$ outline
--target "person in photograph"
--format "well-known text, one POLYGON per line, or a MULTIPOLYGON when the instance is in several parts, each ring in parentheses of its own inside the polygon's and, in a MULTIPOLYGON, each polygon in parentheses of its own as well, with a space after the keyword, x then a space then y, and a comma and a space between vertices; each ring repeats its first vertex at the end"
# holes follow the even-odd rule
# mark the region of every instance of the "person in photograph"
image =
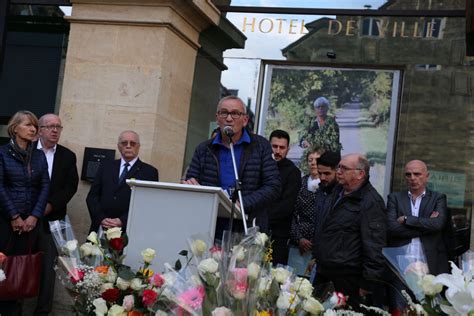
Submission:
POLYGON ((270 207, 269 220, 273 251, 272 256, 274 265, 279 264, 287 265, 288 259, 290 231, 294 208, 297 196, 301 186, 301 171, 295 166, 293 162, 286 158, 289 151, 290 137, 286 131, 280 130, 274 130, 270 135, 269 139, 272 147, 273 157, 277 164, 280 174, 282 189, 280 196, 274 200, 270 207))
MULTIPOLYGON (((452 226, 447 207, 447 199, 445 194, 432 191, 427 189, 429 174, 426 164, 420 160, 412 160, 405 165, 405 176, 408 190, 391 193, 388 197, 387 207, 388 213, 388 245, 392 247, 407 246, 405 255, 414 258, 418 261, 426 263, 430 274, 436 275, 449 272, 450 253, 454 251, 454 246, 451 242, 452 238, 452 226)), ((407 306, 406 300, 398 293, 403 289, 409 292, 400 280, 393 276, 393 283, 397 290, 390 288, 390 307, 395 314, 401 314, 407 306)))
MULTIPOLYGON (((41 221, 45 211, 48 199, 49 183, 48 165, 44 153, 36 149, 33 143, 37 138, 39 127, 38 121, 35 115, 28 111, 19 111, 13 115, 8 124, 7 130, 10 137, 10 142, 0 148, 0 251, 7 255, 24 255, 29 253, 31 246, 31 252, 35 253, 38 249, 38 237, 41 233, 41 221)), ((0 316, 17 315, 21 309, 20 301, 0 301, 0 316)))
POLYGON ((289 264, 295 269, 298 275, 304 275, 306 267, 311 259, 312 245, 312 240, 318 218, 318 207, 316 202, 320 180, 318 171, 317 160, 324 151, 320 148, 311 148, 306 155, 307 168, 310 172, 301 178, 301 186, 295 204, 293 216, 291 223, 291 240, 289 264))
POLYGON ((381 251, 386 245, 386 211, 384 201, 369 181, 370 166, 367 158, 359 154, 350 154, 343 157, 338 165, 336 175, 338 183, 325 204, 325 215, 321 224, 314 250, 314 255, 317 259, 316 286, 323 288, 326 284, 332 283, 336 291, 341 292, 348 296, 348 303, 354 310, 360 311, 360 303, 378 306, 380 302, 376 301, 377 290, 379 285, 376 281, 382 279, 385 269, 385 260, 381 251))
POLYGON ((72 151, 58 143, 60 138, 63 127, 60 118, 55 114, 45 114, 39 120, 39 139, 34 145, 36 149, 44 151, 48 165, 48 172, 50 179, 50 187, 48 200, 44 214, 43 224, 44 228, 43 232, 40 236, 40 248, 43 252, 43 272, 41 276, 40 290, 34 315, 47 315, 51 312, 53 304, 54 290, 56 276, 54 268, 57 252, 49 227, 49 221, 64 220, 67 210, 67 205, 77 191, 79 179, 76 164, 76 156, 72 151))
POLYGON ((107 229, 114 227, 122 227, 122 231, 126 231, 131 193, 131 188, 126 184, 126 179, 134 178, 138 180, 159 181, 158 169, 140 160, 138 156, 140 148, 140 139, 138 133, 128 130, 123 132, 119 135, 117 147, 122 157, 117 160, 104 162, 99 168, 92 184, 86 200, 91 219, 91 224, 90 231, 98 231, 100 227, 107 229))
MULTIPOLYGON (((202 185, 218 187, 227 190, 235 187, 235 178, 229 142, 232 141, 234 149, 239 178, 241 182, 241 189, 244 207, 250 226, 254 221, 263 233, 268 231, 268 221, 269 207, 273 201, 279 197, 281 188, 280 176, 276 162, 272 158, 272 151, 269 141, 262 137, 248 132, 245 128, 248 122, 248 118, 244 102, 236 96, 228 96, 221 99, 218 103, 216 113, 216 120, 220 129, 215 137, 203 142, 196 147, 185 180, 181 183, 193 185, 202 185), (223 132, 226 127, 231 129, 233 134, 230 138, 223 132)), ((225 230, 227 219, 218 219, 216 237, 220 239, 220 229, 225 230)))
POLYGON ((302 134, 300 140, 300 146, 303 148, 318 147, 328 151, 340 152, 342 148, 340 141, 339 127, 334 117, 327 115, 330 107, 330 103, 328 99, 324 97, 320 97, 315 100, 313 104, 316 117, 312 120, 306 130, 302 134))

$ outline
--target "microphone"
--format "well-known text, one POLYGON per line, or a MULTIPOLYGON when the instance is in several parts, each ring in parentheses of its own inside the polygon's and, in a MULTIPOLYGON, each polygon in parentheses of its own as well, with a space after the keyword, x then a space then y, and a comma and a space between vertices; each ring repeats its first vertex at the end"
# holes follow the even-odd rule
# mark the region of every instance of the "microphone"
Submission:
POLYGON ((234 132, 231 126, 225 126, 224 129, 224 133, 230 140, 233 137, 234 133, 234 132))

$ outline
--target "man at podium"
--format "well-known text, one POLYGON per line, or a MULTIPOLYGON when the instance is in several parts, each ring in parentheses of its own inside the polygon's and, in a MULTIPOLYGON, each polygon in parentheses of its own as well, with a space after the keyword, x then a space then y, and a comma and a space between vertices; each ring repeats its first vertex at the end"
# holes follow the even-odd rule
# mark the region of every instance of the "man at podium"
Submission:
MULTIPOLYGON (((256 225, 264 232, 268 230, 268 208, 273 200, 279 197, 281 186, 279 172, 276 163, 272 158, 272 150, 270 144, 265 138, 248 132, 245 128, 248 122, 248 117, 245 105, 241 99, 235 96, 227 96, 220 100, 217 106, 216 120, 220 129, 216 136, 198 145, 195 151, 183 184, 202 185, 220 187, 225 191, 235 187, 235 178, 229 141, 233 144, 240 183, 244 208, 250 224, 255 219, 256 225), (232 134, 231 138, 224 131, 225 129, 232 134)), ((224 220, 218 218, 218 230, 224 220)))

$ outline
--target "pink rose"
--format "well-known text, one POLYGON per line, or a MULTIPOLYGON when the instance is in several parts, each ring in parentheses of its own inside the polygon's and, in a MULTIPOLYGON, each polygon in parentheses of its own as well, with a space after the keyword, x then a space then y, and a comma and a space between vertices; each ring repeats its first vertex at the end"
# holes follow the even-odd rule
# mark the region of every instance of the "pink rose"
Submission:
POLYGON ((123 298, 123 302, 122 307, 127 311, 131 311, 134 306, 134 296, 132 295, 128 295, 123 298))
POLYGON ((150 279, 150 284, 151 284, 156 287, 159 288, 163 285, 165 281, 163 277, 158 273, 155 273, 150 279))

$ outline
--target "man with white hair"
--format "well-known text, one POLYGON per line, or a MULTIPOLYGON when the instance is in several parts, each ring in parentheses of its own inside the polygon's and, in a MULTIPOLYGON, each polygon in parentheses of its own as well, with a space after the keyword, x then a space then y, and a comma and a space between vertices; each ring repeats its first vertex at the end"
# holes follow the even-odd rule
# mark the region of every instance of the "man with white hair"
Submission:
POLYGON ((140 146, 140 139, 138 133, 128 130, 122 132, 119 137, 117 146, 122 158, 117 160, 103 163, 99 168, 89 192, 86 200, 91 219, 91 224, 90 231, 97 231, 101 226, 105 229, 116 227, 121 227, 125 232, 127 223, 131 192, 130 188, 126 183, 126 179, 134 178, 139 180, 158 181, 158 170, 152 166, 146 163, 141 161, 138 157, 140 146))

